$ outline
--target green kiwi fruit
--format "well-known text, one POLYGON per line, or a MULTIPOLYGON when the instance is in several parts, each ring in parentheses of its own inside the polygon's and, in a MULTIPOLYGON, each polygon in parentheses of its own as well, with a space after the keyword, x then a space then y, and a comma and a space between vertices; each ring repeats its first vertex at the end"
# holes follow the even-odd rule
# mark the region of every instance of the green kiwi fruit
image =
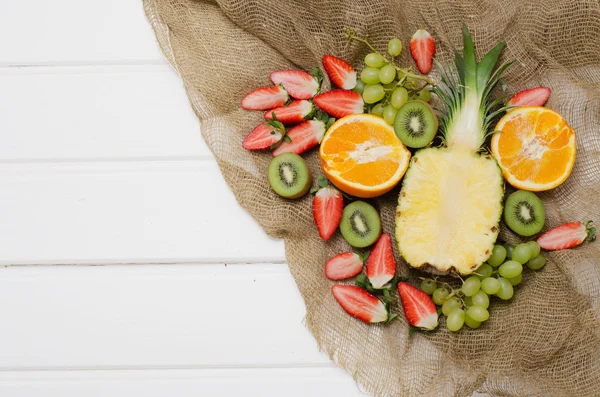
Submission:
POLYGON ((427 146, 433 141, 438 129, 438 120, 431 106, 425 102, 420 100, 413 100, 405 103, 398 111, 394 120, 394 129, 397 136, 407 147, 414 148, 421 148, 427 146))
POLYGON ((268 180, 273 190, 279 195, 285 198, 293 199, 301 197, 308 192, 312 181, 310 171, 305 161, 298 155, 291 152, 287 152, 279 155, 273 158, 268 168, 268 180))
POLYGON ((531 236, 541 231, 544 225, 545 219, 545 213, 543 203, 534 193, 523 190, 518 190, 511 194, 506 201, 504 211, 504 219, 507 226, 516 233, 522 236, 531 236))
POLYGON ((373 206, 363 201, 355 201, 345 207, 342 214, 342 218, 339 226, 342 235, 347 242, 353 247, 364 248, 376 242, 381 233, 381 223, 379 214, 373 206))

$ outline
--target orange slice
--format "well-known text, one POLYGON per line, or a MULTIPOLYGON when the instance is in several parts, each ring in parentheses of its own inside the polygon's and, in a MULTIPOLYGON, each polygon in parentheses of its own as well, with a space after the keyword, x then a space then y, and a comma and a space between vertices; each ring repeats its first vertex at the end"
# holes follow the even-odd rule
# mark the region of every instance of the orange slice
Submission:
POLYGON ((509 112, 500 120, 496 127, 497 132, 492 136, 491 149, 503 172, 505 179, 516 188, 532 191, 542 191, 554 188, 564 182, 571 173, 576 158, 576 144, 575 133, 562 116, 553 110, 542 107, 533 106, 529 107, 520 107, 509 112))
POLYGON ((337 188, 353 196, 364 198, 376 197, 389 191, 396 186, 406 171, 411 154, 396 135, 393 128, 380 117, 366 114, 345 116, 335 122, 328 130, 320 146, 320 156, 322 169, 327 177, 337 188))

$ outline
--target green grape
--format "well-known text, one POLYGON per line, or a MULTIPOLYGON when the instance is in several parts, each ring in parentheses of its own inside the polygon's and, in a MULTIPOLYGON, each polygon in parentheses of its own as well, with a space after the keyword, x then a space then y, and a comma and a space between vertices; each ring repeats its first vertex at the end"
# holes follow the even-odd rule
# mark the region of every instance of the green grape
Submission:
MULTIPOLYGON (((362 70, 360 78, 365 84, 376 84, 380 82, 379 77, 379 69, 374 68, 370 67, 367 67, 362 70)), ((366 87, 362 90, 364 94, 364 91, 366 87)))
POLYGON ((538 243, 537 242, 532 240, 532 241, 527 242, 528 245, 530 249, 530 259, 533 258, 534 258, 540 254, 541 249, 538 243))
POLYGON ((486 278, 481 281, 481 290, 486 293, 486 294, 491 295, 495 294, 500 290, 501 286, 499 282, 496 278, 490 277, 486 278))
POLYGON ((486 309, 489 307, 490 302, 489 297, 485 292, 480 290, 479 292, 472 296, 472 302, 474 306, 478 306, 482 307, 486 309))
POLYGON ((387 84, 383 84, 383 87, 387 90, 391 90, 396 88, 397 87, 397 83, 396 81, 392 81, 392 82, 387 84))
POLYGON ((374 115, 376 115, 380 117, 384 117, 383 116, 384 107, 382 103, 378 103, 371 109, 370 113, 374 115))
POLYGON ((385 58, 381 55, 378 53, 370 53, 365 56, 365 57, 364 61, 367 66, 374 68, 380 68, 384 66, 386 62, 385 58))
POLYGON ((473 305, 472 300, 472 298, 470 297, 465 297, 464 302, 466 307, 469 307, 473 305))
POLYGON ((353 89, 353 91, 357 92, 360 94, 362 94, 365 87, 365 83, 360 79, 358 79, 356 83, 356 85, 353 89))
POLYGON ((420 100, 427 102, 429 102, 431 98, 431 94, 430 91, 424 88, 417 93, 415 99, 420 100))
POLYGON ((420 285, 420 289, 425 292, 429 295, 433 294, 433 293, 437 288, 437 284, 435 280, 431 279, 426 279, 422 280, 420 285))
POLYGON ((539 255, 531 259, 527 262, 527 267, 533 270, 538 270, 542 268, 546 263, 546 258, 542 255, 544 254, 539 254, 539 255))
POLYGON ((398 109, 404 105, 408 100, 408 91, 403 87, 398 87, 392 92, 391 97, 391 103, 394 108, 398 109))
POLYGON ((392 56, 399 56, 402 51, 402 42, 397 38, 392 38, 388 43, 388 53, 392 56))
POLYGON ((514 246, 508 243, 506 243, 503 245, 506 251, 506 259, 510 260, 512 258, 512 254, 514 249, 514 246))
POLYGON ((379 78, 381 82, 381 83, 386 84, 393 82, 396 76, 396 71, 395 66, 391 64, 388 64, 384 66, 379 70, 379 78))
POLYGON ((479 267, 475 272, 480 278, 481 279, 483 279, 491 276, 493 272, 493 269, 489 264, 485 263, 479 267))
POLYGON ((385 94, 384 87, 379 84, 372 85, 367 85, 364 90, 362 96, 366 104, 372 104, 377 102, 384 98, 385 94))
POLYGON ((512 285, 509 280, 503 277, 498 277, 498 281, 500 284, 500 288, 498 292, 496 294, 500 299, 505 300, 509 300, 514 294, 514 290, 512 285))
POLYGON ((438 288, 433 292, 432 296, 433 302, 437 305, 442 305, 445 301, 449 295, 449 291, 444 288, 438 288))
POLYGON ((497 267, 501 265, 505 260, 506 259, 507 251, 505 247, 501 245, 495 245, 493 248, 492 253, 489 259, 488 258, 488 263, 493 267, 497 267))
POLYGON ((515 286, 521 283, 522 279, 522 274, 520 274, 516 277, 510 278, 508 279, 512 286, 515 286))
POLYGON ((462 303, 458 297, 453 296, 449 298, 443 303, 442 308, 442 313, 447 316, 448 316, 451 311, 458 308, 458 309, 462 308, 462 303))
POLYGON ((470 276, 464 281, 462 286, 461 289, 466 296, 471 297, 477 293, 480 289, 480 279, 476 276, 470 276))
POLYGON ((464 323, 465 319, 465 312, 461 309, 457 308, 452 310, 447 317, 446 322, 447 329, 453 332, 459 331, 462 327, 464 323))
POLYGON ((472 319, 468 316, 465 316, 465 325, 466 325, 470 328, 474 329, 478 328, 481 324, 481 322, 476 321, 472 319))
POLYGON ((485 321, 489 319, 489 313, 487 309, 480 306, 475 306, 475 305, 468 308, 466 314, 467 316, 476 321, 481 322, 485 321))
POLYGON ((506 262, 499 267, 498 270, 499 274, 503 277, 508 278, 518 277, 517 276, 522 273, 523 268, 521 264, 516 261, 512 260, 506 262))
POLYGON ((512 253, 511 259, 518 262, 522 264, 524 264, 530 259, 531 255, 531 251, 528 243, 522 243, 515 246, 515 247, 512 253))
POLYGON ((392 125, 394 124, 395 117, 398 110, 391 105, 387 105, 384 109, 383 117, 386 123, 392 125))
POLYGON ((404 86, 407 88, 414 89, 416 88, 418 83, 418 79, 411 77, 407 77, 405 81, 404 86))

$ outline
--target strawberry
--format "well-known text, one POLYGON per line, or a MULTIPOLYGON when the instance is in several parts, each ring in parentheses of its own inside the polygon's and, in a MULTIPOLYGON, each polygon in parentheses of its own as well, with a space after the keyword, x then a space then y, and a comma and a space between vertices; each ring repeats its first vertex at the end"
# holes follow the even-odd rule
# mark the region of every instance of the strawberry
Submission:
POLYGON ((275 113, 277 119, 286 125, 291 125, 300 123, 305 120, 310 119, 314 113, 314 107, 311 101, 304 100, 295 100, 290 102, 287 106, 280 107, 269 110, 264 114, 264 118, 268 120, 273 120, 273 113, 275 113))
POLYGON ((421 73, 428 74, 432 66, 432 62, 435 51, 435 43, 433 38, 430 33, 423 29, 419 29, 413 35, 410 42, 410 52, 417 65, 418 68, 421 73))
POLYGON ((363 267, 363 261, 359 255, 353 252, 346 252, 335 256, 328 260, 325 266, 325 274, 328 279, 336 281, 337 280, 342 280, 353 277, 360 273, 363 267))
POLYGON ((438 324, 438 314, 434 303, 429 295, 422 291, 405 282, 400 282, 398 285, 398 289, 404 310, 407 321, 413 326, 426 330, 432 330, 436 328, 438 324))
POLYGON ((517 93, 507 102, 507 106, 542 106, 546 103, 549 98, 551 93, 551 89, 547 87, 542 86, 539 87, 523 90, 517 93))
POLYGON ((339 191, 332 187, 327 186, 318 190, 314 197, 312 205, 313 215, 318 230, 321 238, 326 242, 331 237, 338 227, 341 219, 344 203, 342 194, 339 191))
POLYGON ((378 298, 357 286, 345 285, 334 285, 332 288, 332 294, 336 300, 348 314, 365 322, 369 323, 386 322, 388 319, 388 311, 384 303, 378 299, 378 298))
POLYGON ((241 102, 241 107, 247 110, 265 110, 283 106, 288 101, 289 97, 287 92, 282 86, 277 86, 260 88, 251 92, 244 97, 241 102))
POLYGON ((292 140, 285 141, 272 152, 273 156, 288 152, 293 152, 297 154, 301 154, 319 144, 323 138, 326 130, 325 127, 325 123, 319 120, 308 120, 290 129, 287 133, 287 136, 292 140))
POLYGON ((351 66, 344 60, 331 55, 323 55, 322 62, 324 67, 332 83, 341 88, 350 90, 356 86, 357 78, 357 74, 351 66))
POLYGON ((273 149, 286 138, 285 128, 282 123, 276 120, 271 120, 261 124, 252 130, 248 136, 244 140, 242 144, 243 148, 249 150, 260 150, 273 149))
POLYGON ((316 77, 302 70, 284 70, 282 71, 275 71, 270 74, 270 78, 273 83, 277 85, 281 84, 289 93, 291 97, 298 99, 309 99, 315 96, 319 92, 320 84, 319 77, 316 77))
POLYGON ((337 118, 339 118, 353 114, 360 114, 364 113, 364 102, 360 94, 351 90, 346 90, 338 89, 317 95, 314 99, 315 104, 325 112, 337 118))
POLYGON ((374 289, 381 289, 394 277, 396 270, 396 263, 392 249, 390 234, 384 232, 380 237, 369 255, 366 266, 366 274, 374 289))
POLYGON ((579 222, 570 222, 554 228, 540 236, 537 240, 537 242, 541 248, 548 250, 559 250, 572 248, 581 244, 585 241, 594 241, 596 228, 592 226, 592 221, 588 221, 586 224, 579 222))

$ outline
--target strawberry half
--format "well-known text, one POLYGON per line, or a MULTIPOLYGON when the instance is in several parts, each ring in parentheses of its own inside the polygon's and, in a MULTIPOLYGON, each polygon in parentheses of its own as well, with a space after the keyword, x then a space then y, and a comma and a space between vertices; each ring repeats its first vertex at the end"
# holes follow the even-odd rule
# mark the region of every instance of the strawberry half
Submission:
POLYGON ((334 117, 339 118, 349 115, 356 114, 360 114, 364 113, 364 102, 361 95, 355 91, 349 90, 338 89, 317 95, 314 99, 315 104, 325 112, 334 117))
POLYGON ((263 123, 253 129, 249 135, 244 140, 242 144, 243 148, 249 150, 264 150, 268 149, 283 139, 283 133, 278 129, 267 123, 263 123))
POLYGON ((264 118, 268 120, 273 120, 273 112, 275 113, 277 120, 286 125, 291 125, 300 123, 305 120, 311 118, 314 113, 315 109, 311 101, 303 100, 293 100, 288 105, 269 110, 264 114, 264 118))
POLYGON ((270 74, 270 78, 273 83, 277 85, 281 84, 288 92, 291 97, 298 99, 309 99, 315 96, 319 92, 320 84, 319 79, 306 72, 301 70, 285 70, 283 71, 275 71, 270 74))
POLYGON ((273 156, 288 152, 292 152, 297 154, 301 154, 318 145, 322 140, 326 130, 325 127, 325 123, 319 120, 308 120, 290 129, 287 133, 289 139, 281 143, 272 153, 273 156))
POLYGON ((289 100, 289 95, 283 87, 279 86, 275 86, 271 87, 266 87, 257 89, 251 92, 244 97, 241 102, 241 107, 247 110, 266 110, 282 106, 289 100))
POLYGON ((312 205, 313 215, 315 222, 321 238, 326 241, 332 236, 338 227, 341 220, 344 203, 342 194, 337 189, 328 186, 318 190, 314 197, 312 205))
POLYGON ((405 282, 400 282, 398 285, 398 289, 407 321, 413 326, 426 330, 434 330, 438 325, 438 314, 434 303, 429 295, 422 291, 405 282))
POLYGON ((384 303, 378 299, 378 298, 357 286, 345 285, 334 285, 332 288, 332 293, 335 299, 348 314, 365 322, 372 323, 384 322, 388 320, 388 311, 384 303))
POLYGON ((548 250, 559 250, 572 248, 581 244, 586 241, 595 241, 595 227, 593 227, 592 221, 589 221, 585 224, 578 222, 570 222, 554 228, 540 236, 537 241, 541 248, 548 250))
POLYGON ((356 276, 362 271, 363 265, 363 261, 359 255, 353 252, 344 252, 346 253, 339 254, 328 260, 325 266, 325 274, 328 279, 336 281, 338 280, 342 280, 356 276))
POLYGON ((546 103, 549 98, 551 94, 551 89, 547 87, 542 86, 539 87, 523 90, 517 93, 512 97, 511 97, 507 103, 507 106, 542 106, 546 103))
POLYGON ((430 33, 423 29, 419 29, 413 35, 410 42, 410 52, 417 65, 417 67, 421 73, 426 74, 431 70, 433 58, 435 51, 435 43, 433 38, 430 33))
POLYGON ((383 233, 380 237, 369 255, 366 266, 366 274, 374 289, 381 289, 394 277, 396 270, 396 263, 392 248, 390 235, 387 233, 383 233))
POLYGON ((355 88, 357 81, 357 74, 351 66, 351 65, 344 60, 331 55, 325 55, 322 59, 323 65, 332 83, 340 88, 349 90, 355 88))

